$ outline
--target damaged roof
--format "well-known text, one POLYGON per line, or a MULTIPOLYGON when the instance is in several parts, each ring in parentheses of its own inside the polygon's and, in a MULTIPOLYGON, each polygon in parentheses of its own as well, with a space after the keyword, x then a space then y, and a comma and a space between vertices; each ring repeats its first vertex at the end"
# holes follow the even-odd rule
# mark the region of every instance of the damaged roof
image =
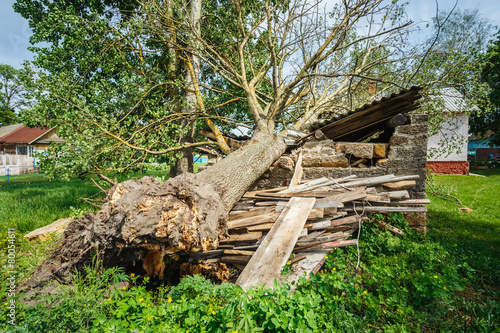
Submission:
POLYGON ((343 141, 354 142, 361 141, 386 128, 386 122, 396 115, 400 114, 404 114, 418 109, 420 105, 419 100, 422 96, 419 91, 423 88, 419 86, 413 86, 408 89, 403 89, 399 92, 390 95, 366 104, 348 113, 336 116, 330 119, 322 120, 313 125, 314 131, 296 141, 301 141, 313 135, 320 130, 329 139, 336 141, 343 141))

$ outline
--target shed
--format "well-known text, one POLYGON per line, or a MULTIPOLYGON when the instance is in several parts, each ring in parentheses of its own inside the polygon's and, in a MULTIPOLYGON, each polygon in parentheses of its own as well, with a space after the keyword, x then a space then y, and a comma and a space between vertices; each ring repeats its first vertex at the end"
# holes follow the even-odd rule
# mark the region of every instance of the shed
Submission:
POLYGON ((437 173, 452 174, 469 174, 469 165, 467 155, 468 147, 468 129, 469 127, 468 114, 478 108, 454 88, 445 88, 438 91, 438 94, 431 98, 432 104, 437 105, 438 110, 443 113, 443 121, 438 132, 429 136, 428 145, 428 157, 427 168, 437 173))

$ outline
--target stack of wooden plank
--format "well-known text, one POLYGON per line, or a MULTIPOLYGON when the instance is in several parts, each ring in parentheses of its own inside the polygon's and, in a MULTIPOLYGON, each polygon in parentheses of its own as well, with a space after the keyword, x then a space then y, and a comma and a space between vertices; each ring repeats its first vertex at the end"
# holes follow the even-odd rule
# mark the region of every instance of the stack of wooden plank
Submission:
MULTIPOLYGON (((323 264, 325 256, 332 248, 357 244, 357 238, 348 240, 372 212, 426 212, 427 199, 419 200, 410 200, 407 188, 415 185, 416 176, 402 176, 386 175, 381 177, 361 178, 350 176, 338 179, 321 178, 300 183, 296 180, 294 186, 259 191, 247 192, 229 214, 229 237, 221 241, 218 249, 197 254, 192 258, 201 263, 216 263, 221 262, 232 265, 242 271, 237 281, 244 289, 257 285, 272 286, 274 280, 296 280, 302 275, 317 272, 323 264), (293 273, 284 276, 280 275, 283 265, 291 265, 293 273)), ((395 233, 403 233, 398 229, 386 224, 381 226, 395 233)))

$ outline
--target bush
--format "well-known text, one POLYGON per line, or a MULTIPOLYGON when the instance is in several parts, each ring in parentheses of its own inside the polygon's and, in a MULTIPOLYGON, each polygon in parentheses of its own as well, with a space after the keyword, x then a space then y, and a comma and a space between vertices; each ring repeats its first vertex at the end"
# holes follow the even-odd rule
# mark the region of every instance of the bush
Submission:
MULTIPOLYGON (((360 264, 357 269, 358 255, 356 247, 338 248, 328 255, 322 271, 314 276, 301 278, 295 292, 291 292, 288 284, 274 285, 272 289, 254 288, 246 292, 234 284, 226 283, 216 285, 198 275, 184 278, 176 287, 162 286, 153 292, 146 289, 148 279, 126 274, 119 268, 105 270, 87 267, 85 274, 74 274, 74 288, 63 288, 59 294, 42 296, 33 307, 21 306, 18 316, 21 325, 14 329, 3 324, 2 328, 20 332, 34 331, 41 332, 219 332, 365 332, 383 330, 389 332, 454 331, 493 331, 500 321, 493 315, 500 312, 499 302, 492 298, 467 298, 466 290, 477 277, 477 273, 467 262, 467 258, 456 254, 455 248, 449 248, 413 231, 400 215, 376 216, 404 230, 406 235, 400 238, 379 230, 374 223, 364 223, 360 240, 360 264), (120 282, 129 284, 120 288, 108 288, 120 282)), ((0 320, 5 319, 6 313, 0 313, 0 320)))

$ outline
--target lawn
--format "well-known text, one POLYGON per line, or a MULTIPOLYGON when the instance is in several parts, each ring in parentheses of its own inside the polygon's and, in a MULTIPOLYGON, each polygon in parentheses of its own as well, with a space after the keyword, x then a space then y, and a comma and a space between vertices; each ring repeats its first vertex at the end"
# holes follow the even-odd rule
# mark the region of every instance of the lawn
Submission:
MULTIPOLYGON (((47 182, 43 175, 23 175, 11 177, 8 184, 5 177, 0 179, 0 217, 1 225, 0 230, 4 231, 7 226, 16 228, 19 233, 26 233, 35 229, 51 223, 60 218, 71 217, 76 217, 86 212, 95 210, 94 206, 85 202, 80 198, 97 198, 101 192, 94 184, 90 178, 83 179, 75 178, 69 181, 56 180, 47 182)), ((139 178, 146 176, 161 177, 165 175, 165 171, 157 170, 143 173, 136 173, 125 176, 116 176, 121 181, 133 178, 139 178)), ((108 188, 109 184, 95 177, 91 177, 103 187, 108 188)), ((112 179, 115 175, 109 175, 112 179)))
MULTIPOLYGON (((87 275, 74 275, 74 287, 58 295, 38 296, 39 304, 30 307, 19 301, 15 327, 3 324, 8 317, 6 308, 0 308, 0 328, 18 332, 112 332, 123 331, 154 332, 158 331, 175 332, 292 332, 499 332, 500 294, 500 207, 498 197, 500 190, 500 170, 480 171, 485 177, 436 175, 430 180, 441 194, 449 194, 459 199, 463 205, 430 195, 427 235, 423 236, 411 230, 400 215, 376 215, 371 219, 383 219, 406 231, 405 237, 397 237, 376 228, 375 223, 365 223, 360 240, 360 264, 357 270, 358 253, 354 247, 336 249, 329 255, 321 272, 308 280, 303 280, 295 293, 289 293, 287 285, 275 286, 274 290, 260 288, 245 292, 233 284, 214 285, 200 276, 184 278, 178 286, 163 285, 151 291, 146 279, 115 269, 88 268, 87 275), (124 288, 110 290, 109 285, 121 281, 126 284, 124 288), (464 205, 474 211, 459 210, 464 205)), ((70 182, 47 182, 35 175, 9 184, 0 183, 0 200, 5 200, 13 207, 0 209, 8 218, 5 223, 10 224, 13 219, 21 234, 56 219, 93 208, 77 198, 98 193, 90 180, 74 180, 70 182), (22 201, 28 194, 32 199, 22 201)), ((26 242, 19 235, 17 239, 18 280, 25 279, 36 266, 57 244, 57 240, 26 242)), ((6 259, 4 252, 0 256, 1 265, 5 265, 6 259)), ((2 282, 0 291, 4 292, 7 286, 2 282)))
POLYGON ((466 247, 472 246, 478 249, 482 248, 486 251, 490 251, 500 258, 500 169, 492 169, 490 170, 473 170, 476 174, 480 174, 484 177, 474 176, 436 176, 434 181, 443 193, 449 193, 460 200, 464 205, 473 210, 471 213, 461 210, 462 206, 455 202, 451 202, 435 196, 430 195, 431 203, 429 211, 430 230, 438 233, 450 243, 458 243, 466 247))

